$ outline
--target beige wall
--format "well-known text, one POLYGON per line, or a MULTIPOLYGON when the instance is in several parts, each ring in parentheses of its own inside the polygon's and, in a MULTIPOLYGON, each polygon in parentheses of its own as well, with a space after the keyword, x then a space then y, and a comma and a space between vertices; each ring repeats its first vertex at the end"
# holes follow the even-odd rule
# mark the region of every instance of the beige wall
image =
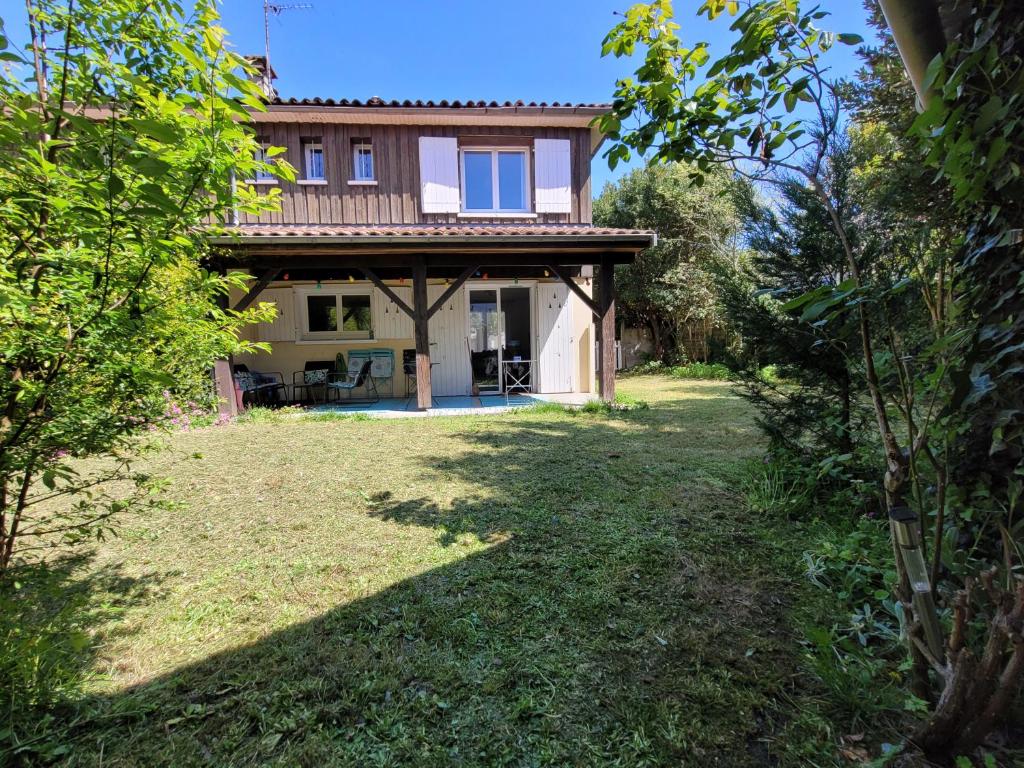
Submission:
MULTIPOLYGON (((295 373, 303 371, 306 361, 333 360, 339 352, 344 352, 347 358, 351 351, 388 348, 395 352, 395 374, 393 389, 396 396, 405 396, 407 379, 401 370, 403 349, 414 348, 414 339, 410 337, 401 339, 376 339, 364 341, 310 342, 275 341, 265 343, 271 344, 271 351, 242 354, 235 357, 234 362, 246 364, 252 370, 281 373, 286 383, 291 384, 295 373)), ((594 388, 594 326, 591 311, 580 299, 570 292, 574 339, 578 357, 575 389, 580 392, 592 392, 594 388)), ((256 326, 249 326, 242 335, 248 341, 259 341, 256 326)), ((268 288, 280 288, 309 284, 294 281, 272 283, 268 288)), ((592 295, 593 282, 580 279, 580 285, 588 295, 592 295)), ((242 295, 240 291, 232 291, 231 304, 235 305, 242 295)), ((538 284, 558 282, 555 280, 537 280, 538 284)), ((391 286, 400 287, 397 282, 388 281, 391 286)), ((385 387, 381 394, 386 396, 389 390, 385 387)), ((356 285, 370 286, 365 281, 356 285)), ((444 282, 432 279, 431 284, 444 282)), ((409 287, 408 280, 402 287, 409 287)), ((332 280, 323 285, 332 285, 332 280)))

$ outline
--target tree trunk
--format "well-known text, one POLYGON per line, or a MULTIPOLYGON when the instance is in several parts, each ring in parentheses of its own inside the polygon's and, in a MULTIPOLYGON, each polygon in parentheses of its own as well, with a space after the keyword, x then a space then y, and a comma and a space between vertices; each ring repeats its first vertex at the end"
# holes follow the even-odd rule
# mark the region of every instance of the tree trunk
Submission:
POLYGON ((659 319, 654 315, 650 315, 648 322, 652 336, 652 344, 655 359, 663 363, 667 363, 662 333, 659 319))

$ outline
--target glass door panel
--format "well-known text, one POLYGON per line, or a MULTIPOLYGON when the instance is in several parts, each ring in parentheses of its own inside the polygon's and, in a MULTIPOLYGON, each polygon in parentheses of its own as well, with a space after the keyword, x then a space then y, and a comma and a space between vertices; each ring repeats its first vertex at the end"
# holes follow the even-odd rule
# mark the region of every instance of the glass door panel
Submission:
POLYGON ((500 381, 499 370, 500 366, 501 328, 497 290, 471 290, 469 294, 470 304, 470 335, 469 339, 474 383, 481 392, 500 392, 500 381))

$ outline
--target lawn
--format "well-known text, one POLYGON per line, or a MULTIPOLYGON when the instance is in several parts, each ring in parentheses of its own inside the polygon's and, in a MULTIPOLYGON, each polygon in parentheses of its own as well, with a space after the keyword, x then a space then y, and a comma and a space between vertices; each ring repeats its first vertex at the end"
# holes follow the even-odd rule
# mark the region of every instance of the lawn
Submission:
POLYGON ((723 383, 640 377, 621 381, 622 392, 650 403, 651 408, 611 414, 573 414, 547 409, 484 416, 421 419, 252 422, 177 434, 148 464, 169 479, 174 508, 124 520, 122 536, 102 544, 91 567, 110 588, 89 697, 66 717, 73 725, 68 765, 492 766, 795 765, 826 741, 810 684, 802 674, 791 612, 801 590, 798 543, 779 524, 750 518, 739 490, 745 465, 759 455, 759 438, 747 408, 723 383), (118 591, 135 595, 122 610, 118 591))

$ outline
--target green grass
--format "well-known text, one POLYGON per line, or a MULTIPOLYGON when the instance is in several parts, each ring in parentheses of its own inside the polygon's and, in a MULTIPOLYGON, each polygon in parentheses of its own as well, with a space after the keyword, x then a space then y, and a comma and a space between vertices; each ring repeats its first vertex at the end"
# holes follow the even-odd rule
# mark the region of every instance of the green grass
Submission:
POLYGON ((262 414, 248 422, 175 435, 169 450, 149 460, 151 470, 170 478, 175 508, 125 520, 122 537, 100 545, 93 567, 119 570, 125 584, 148 584, 147 596, 96 629, 95 676, 87 698, 67 708, 68 765, 141 766, 558 766, 803 765, 831 742, 803 676, 790 612, 802 589, 798 543, 779 528, 745 514, 740 485, 746 464, 761 451, 749 409, 722 384, 651 376, 621 381, 622 402, 650 406, 590 413, 547 408, 472 417, 383 420, 272 419, 262 414))

